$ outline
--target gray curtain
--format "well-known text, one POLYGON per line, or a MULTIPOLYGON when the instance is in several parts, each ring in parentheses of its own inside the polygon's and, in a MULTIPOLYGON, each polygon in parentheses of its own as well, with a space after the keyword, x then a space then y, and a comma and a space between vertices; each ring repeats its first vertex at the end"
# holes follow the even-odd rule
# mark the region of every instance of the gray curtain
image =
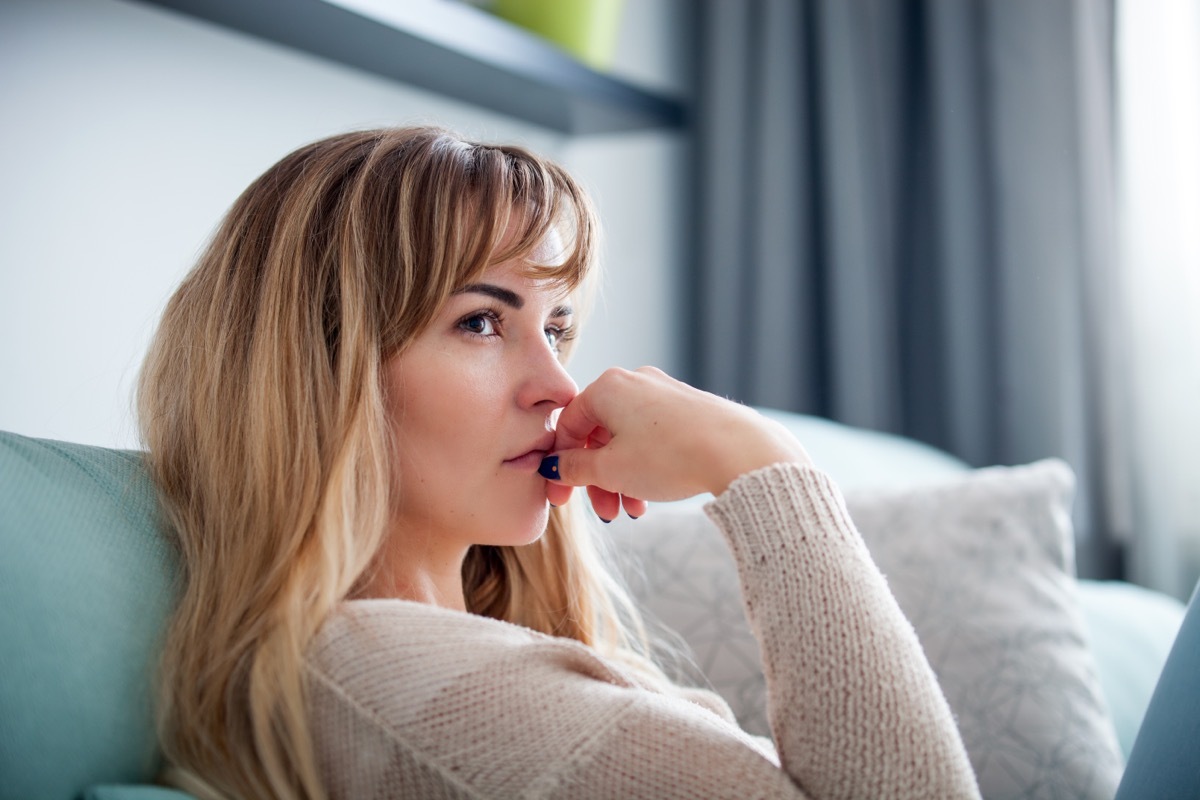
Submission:
POLYGON ((697 31, 695 269, 690 276, 690 380, 721 395, 914 437, 956 454, 975 465, 1024 463, 1051 455, 1067 459, 1079 477, 1076 511, 1081 575, 1121 576, 1120 540, 1128 526, 1119 326, 1113 326, 1114 259, 1112 7, 1104 0, 705 0, 697 31))

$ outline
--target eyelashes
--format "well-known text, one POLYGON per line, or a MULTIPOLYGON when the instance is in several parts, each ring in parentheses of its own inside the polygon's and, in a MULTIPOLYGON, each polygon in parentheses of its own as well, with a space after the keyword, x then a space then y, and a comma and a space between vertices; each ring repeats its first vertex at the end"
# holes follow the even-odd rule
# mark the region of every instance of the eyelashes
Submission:
POLYGON ((497 335, 502 323, 501 315, 491 309, 483 309, 471 313, 459 320, 456 327, 472 336, 487 337, 497 335))
MULTIPOLYGON (((460 318, 455 327, 471 338, 487 339, 502 335, 504 328, 504 316, 495 309, 486 308, 475 311, 460 318)), ((557 325, 549 324, 544 329, 544 334, 552 348, 557 354, 566 343, 575 339, 577 331, 574 324, 557 325)))

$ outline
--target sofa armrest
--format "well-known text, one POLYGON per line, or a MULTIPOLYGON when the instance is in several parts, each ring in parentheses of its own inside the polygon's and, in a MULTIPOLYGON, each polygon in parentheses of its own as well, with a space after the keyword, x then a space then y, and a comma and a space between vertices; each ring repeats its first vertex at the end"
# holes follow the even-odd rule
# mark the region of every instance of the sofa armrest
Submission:
POLYGON ((1080 604, 1096 664, 1098 677, 1114 723, 1123 755, 1128 757, 1162 669, 1183 620, 1185 606, 1173 597, 1125 582, 1079 580, 1080 604))

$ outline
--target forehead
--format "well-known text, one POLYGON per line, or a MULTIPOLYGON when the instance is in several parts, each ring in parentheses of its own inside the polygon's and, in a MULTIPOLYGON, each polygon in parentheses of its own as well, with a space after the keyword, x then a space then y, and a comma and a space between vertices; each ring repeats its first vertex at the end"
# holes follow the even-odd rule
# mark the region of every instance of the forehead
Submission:
POLYGON ((527 256, 527 260, 537 264, 553 264, 561 262, 566 256, 562 236, 556 228, 551 227, 527 256))
MULTIPOLYGON (((560 300, 572 294, 570 286, 575 282, 575 269, 564 265, 571 254, 567 252, 561 233, 552 226, 532 247, 517 255, 489 265, 482 272, 465 280, 463 284, 490 283, 503 286, 525 294, 538 294, 560 300)), ((503 254, 520 234, 519 225, 513 220, 496 247, 495 253, 503 254)))
POLYGON ((568 255, 562 232, 559 228, 559 223, 549 220, 537 220, 515 208, 508 218, 498 238, 492 242, 492 255, 503 255, 514 249, 524 252, 528 259, 543 264, 552 264, 561 263, 568 255))

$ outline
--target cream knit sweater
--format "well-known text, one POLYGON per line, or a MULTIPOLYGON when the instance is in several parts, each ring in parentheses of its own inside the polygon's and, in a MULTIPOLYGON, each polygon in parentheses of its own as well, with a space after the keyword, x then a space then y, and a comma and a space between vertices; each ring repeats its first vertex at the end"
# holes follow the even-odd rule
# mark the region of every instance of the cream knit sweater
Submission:
POLYGON ((745 606, 763 654, 773 732, 778 752, 736 727, 721 699, 705 692, 660 686, 578 642, 542 635, 511 624, 406 600, 351 600, 323 626, 309 653, 310 713, 320 765, 332 798, 759 798, 977 798, 976 783, 954 721, 920 646, 860 539, 831 480, 814 469, 781 463, 740 477, 705 509, 724 533, 738 564, 745 606))

